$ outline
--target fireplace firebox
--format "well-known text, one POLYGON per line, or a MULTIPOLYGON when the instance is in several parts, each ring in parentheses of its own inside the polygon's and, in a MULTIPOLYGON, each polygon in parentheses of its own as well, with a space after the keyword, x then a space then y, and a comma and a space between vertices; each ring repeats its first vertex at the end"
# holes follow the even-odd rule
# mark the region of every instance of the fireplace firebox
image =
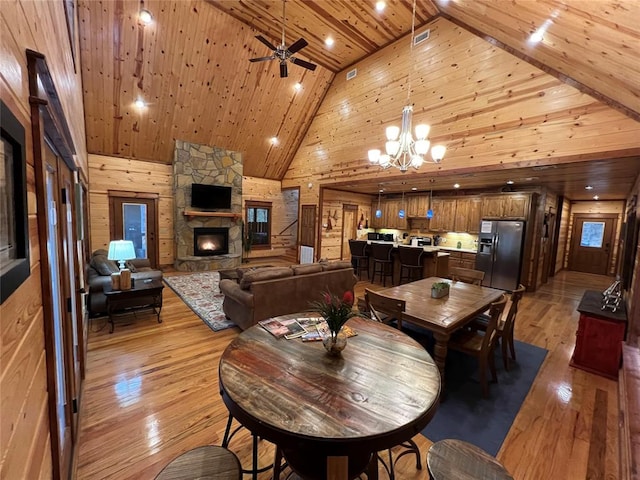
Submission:
POLYGON ((194 228, 194 256, 211 256, 228 254, 228 228, 194 228))

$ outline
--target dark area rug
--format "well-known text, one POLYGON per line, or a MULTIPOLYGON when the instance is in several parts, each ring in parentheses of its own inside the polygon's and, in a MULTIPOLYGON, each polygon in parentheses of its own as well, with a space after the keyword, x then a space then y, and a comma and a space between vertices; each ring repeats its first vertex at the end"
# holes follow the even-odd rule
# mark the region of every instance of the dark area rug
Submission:
POLYGON ((222 308, 222 303, 225 296, 219 292, 219 272, 211 271, 183 275, 169 276, 164 276, 165 283, 214 331, 217 331, 236 326, 235 324, 226 318, 222 308))
MULTIPOLYGON (((505 371, 500 348, 496 349, 495 355, 498 383, 490 383, 488 399, 482 397, 477 368, 478 363, 475 358, 453 351, 448 352, 445 374, 446 394, 444 401, 440 404, 433 419, 421 433, 433 442, 448 438, 454 438, 469 442, 496 456, 547 354, 547 350, 530 344, 516 341, 515 345, 517 360, 511 363, 509 371, 505 371)), ((412 332, 407 332, 421 342, 432 353, 432 341, 412 332)))

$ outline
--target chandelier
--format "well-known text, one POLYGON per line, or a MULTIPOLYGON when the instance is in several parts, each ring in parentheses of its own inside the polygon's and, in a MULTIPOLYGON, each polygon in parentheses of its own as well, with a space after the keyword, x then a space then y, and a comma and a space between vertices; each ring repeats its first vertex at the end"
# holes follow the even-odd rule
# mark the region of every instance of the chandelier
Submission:
MULTIPOLYGON (((368 151, 368 157, 370 162, 383 168, 395 167, 404 173, 411 167, 417 169, 425 162, 425 155, 430 151, 430 142, 427 138, 431 127, 425 124, 420 124, 415 127, 415 141, 412 134, 412 117, 413 107, 409 101, 411 89, 411 74, 408 78, 407 99, 407 105, 403 108, 402 115, 401 127, 393 126, 386 127, 386 136, 385 151, 383 155, 379 149, 372 149, 368 151)), ((434 163, 440 163, 444 156, 447 147, 441 145, 436 145, 431 148, 431 158, 434 163)), ((411 35, 410 40, 410 60, 412 57, 414 38, 416 0, 414 0, 411 35)))

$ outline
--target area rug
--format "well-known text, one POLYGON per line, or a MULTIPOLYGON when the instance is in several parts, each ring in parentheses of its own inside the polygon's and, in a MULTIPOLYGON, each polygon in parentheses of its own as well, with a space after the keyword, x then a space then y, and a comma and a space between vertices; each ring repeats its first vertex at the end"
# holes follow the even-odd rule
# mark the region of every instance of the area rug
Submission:
POLYGON ((511 364, 509 372, 504 370, 500 348, 496 352, 496 363, 498 383, 490 383, 489 398, 482 398, 480 385, 477 372, 477 361, 473 358, 458 352, 449 351, 445 373, 446 389, 446 398, 440 405, 434 417, 429 424, 421 433, 433 442, 447 438, 453 438, 468 441, 495 456, 499 450, 547 354, 547 350, 528 344, 516 341, 515 345, 517 361, 511 364))
POLYGON ((222 307, 224 296, 219 290, 219 272, 209 271, 185 275, 167 276, 163 277, 165 282, 213 331, 217 331, 236 326, 235 324, 226 318, 223 312, 222 307))

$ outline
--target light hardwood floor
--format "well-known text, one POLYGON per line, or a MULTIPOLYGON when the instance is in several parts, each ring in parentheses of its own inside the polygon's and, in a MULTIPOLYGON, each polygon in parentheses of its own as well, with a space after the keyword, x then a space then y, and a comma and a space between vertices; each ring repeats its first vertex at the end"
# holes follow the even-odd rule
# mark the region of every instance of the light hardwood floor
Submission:
MULTIPOLYGON (((170 461, 182 452, 200 445, 221 443, 228 413, 219 396, 217 362, 225 347, 240 331, 236 328, 213 332, 168 288, 164 288, 163 324, 156 324, 155 316, 142 314, 131 322, 119 321, 113 334, 109 334, 104 319, 92 320, 89 338, 88 361, 80 414, 79 443, 74 471, 74 479, 151 479, 170 461)), ((618 479, 617 382, 568 366, 573 350, 578 317, 576 307, 585 289, 604 290, 611 282, 612 278, 571 272, 561 272, 537 292, 525 294, 517 317, 516 339, 549 349, 549 353, 497 457, 516 479, 618 479)), ((425 467, 419 472, 408 455, 400 460, 397 479, 428 479, 425 467)), ((245 467, 250 465, 250 442, 246 432, 240 432, 230 446, 239 456, 245 467)), ((259 449, 261 466, 270 463, 273 454, 272 445, 263 440, 259 449)), ((415 438, 425 458, 430 441, 418 434, 415 438)), ((369 283, 361 280, 355 288, 359 299, 369 283)), ((272 478, 270 473, 262 473, 260 479, 272 478)), ((498 376, 507 374, 498 365, 498 376)), ((381 472, 380 479, 389 478, 381 472)))

